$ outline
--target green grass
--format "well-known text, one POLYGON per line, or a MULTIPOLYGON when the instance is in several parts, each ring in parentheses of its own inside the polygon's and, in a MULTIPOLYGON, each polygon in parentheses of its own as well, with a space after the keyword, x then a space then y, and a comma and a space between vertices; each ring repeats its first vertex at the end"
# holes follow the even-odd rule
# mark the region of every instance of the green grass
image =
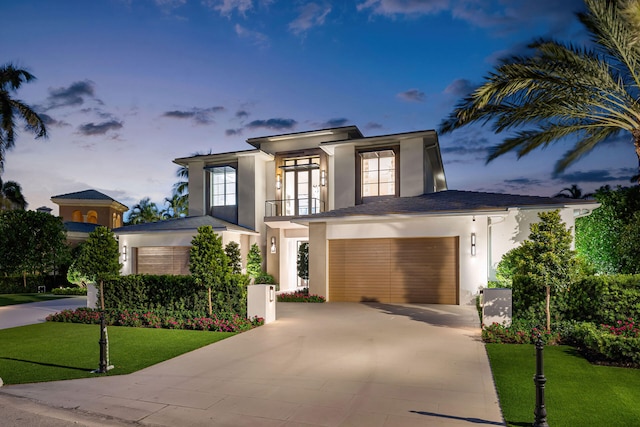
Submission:
POLYGON ((26 293, 24 294, 0 294, 0 306, 4 306, 20 304, 43 301, 64 298, 68 296, 61 296, 50 294, 41 293, 37 293, 33 294, 26 293))
MULTIPOLYGON (((574 426, 609 426, 624 427, 638 426, 640 421, 640 406, 637 402, 637 397, 640 390, 640 370, 592 365, 578 354, 571 346, 546 346, 544 352, 544 368, 547 381, 545 388, 545 400, 548 416, 548 424, 553 427, 574 426)), ((535 407, 535 386, 533 382, 535 371, 535 349, 533 345, 520 345, 486 344, 504 416, 509 426, 530 426, 534 420, 533 412, 535 407)))
MULTIPOLYGON (((39 324, 0 330, 0 376, 5 384, 16 384, 82 378, 96 376, 90 372, 99 366, 99 347, 100 329, 98 325, 47 322, 39 324)), ((225 333, 201 331, 120 327, 108 327, 110 363, 116 367, 106 375, 127 374, 166 360, 234 335, 234 333, 225 333)))

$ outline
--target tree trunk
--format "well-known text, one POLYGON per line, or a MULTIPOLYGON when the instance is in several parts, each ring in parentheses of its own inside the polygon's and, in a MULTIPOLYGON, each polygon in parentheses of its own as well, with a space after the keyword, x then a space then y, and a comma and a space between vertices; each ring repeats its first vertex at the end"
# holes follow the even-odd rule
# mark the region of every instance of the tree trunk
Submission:
POLYGON ((26 280, 26 271, 23 271, 23 285, 26 290, 27 285, 26 280))
POLYGON ((632 133, 634 140, 634 146, 636 154, 638 158, 638 174, 634 177, 636 181, 637 179, 638 184, 640 184, 640 128, 638 129, 633 129, 632 133))
POLYGON ((550 332, 551 317, 550 316, 550 286, 546 286, 546 328, 547 332, 550 332))
POLYGON ((208 306, 209 316, 213 315, 212 314, 212 294, 210 286, 208 289, 208 306))
POLYGON ((100 280, 100 294, 101 306, 101 310, 103 311, 105 310, 104 299, 104 291, 103 280, 100 280))

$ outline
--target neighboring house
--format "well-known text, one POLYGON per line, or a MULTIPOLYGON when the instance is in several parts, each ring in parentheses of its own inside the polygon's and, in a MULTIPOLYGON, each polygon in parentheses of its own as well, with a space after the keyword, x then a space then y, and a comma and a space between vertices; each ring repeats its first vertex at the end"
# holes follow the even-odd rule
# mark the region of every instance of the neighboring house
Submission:
POLYGON ((90 189, 82 191, 54 196, 50 200, 59 206, 59 216, 63 218, 64 225, 67 231, 67 241, 74 245, 79 243, 87 239, 89 234, 98 226, 102 225, 111 229, 123 226, 122 225, 123 214, 128 210, 128 207, 112 198, 98 191, 90 189))
POLYGON ((167 271, 166 265, 182 265, 173 269, 173 273, 184 272, 185 254, 199 223, 210 223, 222 235, 224 244, 232 240, 240 243, 244 259, 251 244, 257 243, 262 250, 266 271, 274 276, 283 290, 294 290, 303 284, 296 271, 298 246, 303 242, 309 241, 309 286, 311 292, 325 296, 330 301, 365 301, 456 304, 467 303, 495 274, 495 268, 502 255, 527 237, 530 223, 535 222, 539 211, 560 209, 564 222, 573 227, 575 216, 588 214, 597 204, 590 201, 459 191, 448 191, 436 132, 432 130, 366 137, 354 126, 248 139, 251 150, 177 158, 174 162, 189 169, 189 217, 163 222, 123 227, 113 231, 119 236, 122 254, 129 251, 122 273, 167 271))

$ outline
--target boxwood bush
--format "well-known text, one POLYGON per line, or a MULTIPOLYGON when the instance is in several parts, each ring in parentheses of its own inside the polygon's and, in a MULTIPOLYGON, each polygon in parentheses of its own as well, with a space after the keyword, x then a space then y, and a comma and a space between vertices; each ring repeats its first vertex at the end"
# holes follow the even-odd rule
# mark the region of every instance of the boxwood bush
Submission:
MULTIPOLYGON (((588 355, 597 359, 603 359, 607 361, 619 363, 627 363, 635 365, 640 365, 640 336, 637 328, 631 328, 626 332, 616 333, 617 326, 603 325, 598 326, 590 322, 583 322, 574 327, 574 339, 576 344, 585 351, 588 355)), ((626 320, 629 322, 633 325, 633 320, 626 320)))
POLYGON ((605 275, 603 276, 586 276, 573 283, 569 289, 568 293, 566 317, 580 321, 591 321, 597 324, 615 324, 618 320, 623 321, 629 318, 640 319, 640 275, 605 275))

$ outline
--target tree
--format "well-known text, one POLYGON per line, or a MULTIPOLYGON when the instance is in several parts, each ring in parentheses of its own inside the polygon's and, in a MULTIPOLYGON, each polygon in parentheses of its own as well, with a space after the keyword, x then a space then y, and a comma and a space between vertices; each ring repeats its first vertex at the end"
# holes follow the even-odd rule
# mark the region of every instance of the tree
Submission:
POLYGON ((241 274, 242 270, 242 262, 240 250, 240 246, 237 242, 231 241, 225 246, 225 254, 227 255, 228 263, 230 269, 232 274, 241 274))
POLYGON ((551 317, 551 296, 565 291, 578 272, 578 265, 574 252, 571 248, 572 239, 571 228, 567 229, 566 224, 562 221, 558 210, 549 212, 539 212, 540 222, 531 224, 529 238, 518 247, 505 254, 503 260, 508 260, 509 268, 512 272, 514 295, 514 312, 517 306, 522 312, 532 306, 535 311, 536 302, 541 300, 540 295, 544 292, 544 311, 546 319, 546 329, 550 331, 551 317))
POLYGON ((186 204, 186 199, 174 193, 171 198, 165 198, 165 202, 166 208, 162 211, 161 215, 162 219, 180 218, 186 216, 187 212, 186 204))
POLYGON ((554 195, 553 197, 563 197, 573 199, 584 199, 594 196, 591 193, 583 194, 581 189, 575 183, 571 187, 567 187, 563 188, 560 192, 554 195))
POLYGON ((588 12, 576 14, 592 38, 594 48, 590 49, 550 40, 540 40, 531 44, 532 54, 522 56, 516 55, 504 60, 485 78, 485 82, 457 105, 451 115, 440 124, 440 133, 446 133, 475 122, 492 122, 496 133, 518 129, 516 133, 492 149, 488 157, 488 162, 515 149, 519 158, 540 147, 573 137, 578 140, 556 164, 556 172, 560 172, 599 144, 624 131, 629 132, 637 156, 640 161, 640 52, 638 40, 640 29, 640 0, 615 1, 585 0, 588 12))
POLYGON ((28 204, 22 192, 22 188, 17 182, 13 181, 2 182, 0 178, 0 210, 7 209, 16 209, 25 210, 28 204))
POLYGON ((147 197, 140 200, 140 202, 133 207, 129 216, 128 223, 131 224, 137 224, 155 222, 163 219, 156 204, 150 201, 150 198, 147 197))
POLYGON ((309 242, 302 242, 298 248, 297 263, 297 272, 298 276, 306 282, 309 278, 309 242))
POLYGON ((262 259, 261 252, 257 244, 254 243, 251 247, 247 255, 247 264, 246 269, 249 276, 254 279, 260 276, 262 272, 262 259))
POLYGON ((208 307, 209 315, 212 315, 212 288, 216 287, 221 288, 226 281, 229 270, 227 257, 223 249, 222 242, 222 238, 216 234, 211 226, 202 226, 198 228, 198 234, 192 239, 191 243, 189 269, 194 278, 195 282, 200 286, 207 289, 208 295, 208 307))
POLYGON ((27 105, 20 101, 11 97, 23 84, 35 80, 34 76, 25 70, 17 68, 11 64, 7 64, 0 67, 0 174, 4 169, 5 151, 12 149, 15 143, 16 135, 17 120, 20 119, 26 123, 26 129, 35 134, 36 138, 46 137, 47 133, 45 124, 41 117, 27 105))
POLYGON ((591 263, 599 274, 635 274, 640 273, 640 253, 637 249, 638 231, 640 227, 640 216, 636 213, 640 211, 640 186, 622 187, 612 190, 608 185, 596 190, 595 199, 602 205, 587 216, 576 219, 576 249, 579 254, 591 263))
POLYGON ((21 210, 0 211, 0 271, 4 275, 32 274, 38 274, 42 275, 57 274, 64 265, 68 263, 70 250, 66 242, 66 232, 61 218, 45 213, 21 210))
POLYGON ((113 232, 105 226, 97 226, 89 235, 87 240, 83 243, 78 256, 74 263, 74 269, 82 276, 94 282, 99 283, 101 303, 101 309, 105 310, 104 301, 104 280, 110 277, 119 275, 122 265, 119 261, 119 250, 118 243, 113 232))

